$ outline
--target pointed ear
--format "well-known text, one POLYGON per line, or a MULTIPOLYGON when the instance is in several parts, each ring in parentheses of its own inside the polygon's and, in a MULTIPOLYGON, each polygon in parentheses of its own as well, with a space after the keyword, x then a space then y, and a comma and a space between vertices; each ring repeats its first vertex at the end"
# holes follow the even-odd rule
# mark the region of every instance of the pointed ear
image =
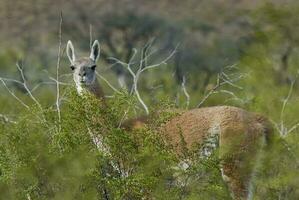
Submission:
POLYGON ((91 50, 90 59, 91 59, 96 62, 98 60, 100 53, 100 45, 98 41, 99 40, 95 40, 92 46, 91 50))
POLYGON ((66 52, 69 60, 72 66, 73 65, 74 65, 75 60, 75 56, 74 49, 72 42, 69 40, 67 44, 66 52))

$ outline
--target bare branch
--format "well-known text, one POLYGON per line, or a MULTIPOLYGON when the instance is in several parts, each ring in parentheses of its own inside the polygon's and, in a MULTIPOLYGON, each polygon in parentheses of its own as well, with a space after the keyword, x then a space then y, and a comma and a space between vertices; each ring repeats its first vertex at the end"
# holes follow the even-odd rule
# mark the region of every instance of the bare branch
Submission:
POLYGON ((220 83, 220 74, 218 74, 217 77, 217 82, 215 86, 208 92, 208 94, 204 96, 197 106, 198 108, 201 107, 202 104, 213 94, 214 94, 215 91, 221 86, 220 83))
MULTIPOLYGON (((147 66, 147 58, 150 56, 149 53, 150 55, 149 51, 151 48, 154 42, 155 38, 152 38, 142 49, 141 53, 141 57, 139 67, 140 70, 146 66, 147 66)), ((154 51, 151 52, 154 53, 154 51)))
POLYGON ((5 115, 1 114, 0 115, 1 122, 2 121, 5 123, 11 123, 16 124, 17 122, 10 119, 5 115))
MULTIPOLYGON (((132 55, 128 63, 123 62, 116 58, 111 57, 108 59, 115 61, 115 63, 120 64, 126 69, 127 69, 130 74, 131 75, 133 80, 133 84, 131 89, 130 94, 135 94, 138 100, 144 109, 147 115, 148 113, 149 115, 149 110, 147 106, 141 97, 141 96, 138 90, 138 82, 140 78, 141 73, 147 70, 155 68, 167 63, 167 62, 176 52, 178 46, 176 46, 176 47, 165 59, 158 63, 147 66, 146 64, 144 67, 144 64, 149 57, 149 56, 153 55, 153 52, 149 53, 149 47, 145 50, 143 48, 143 53, 141 54, 141 58, 138 62, 134 62, 135 58, 137 54, 137 51, 134 47, 132 55), (140 63, 136 72, 133 71, 132 66, 138 63, 140 63), (147 53, 151 54, 147 56, 147 53)), ((152 42, 148 43, 148 45, 150 47, 152 46, 152 42)))
POLYGON ((244 101, 244 100, 235 95, 233 92, 226 90, 220 90, 217 92, 227 94, 233 97, 227 100, 233 100, 231 99, 239 101, 243 103, 244 101))
POLYGON ((89 27, 89 31, 90 45, 90 51, 92 48, 93 41, 92 32, 92 26, 90 23, 89 27))
POLYGON ((118 125, 118 127, 119 129, 122 125, 124 121, 125 120, 130 108, 129 106, 125 111, 118 125))
POLYGON ((288 93, 285 99, 283 100, 282 107, 280 114, 280 121, 277 123, 272 121, 272 122, 275 126, 275 127, 279 133, 281 137, 285 137, 287 135, 292 132, 299 127, 299 122, 298 122, 295 124, 289 129, 285 126, 284 119, 284 113, 287 105, 291 97, 293 92, 294 86, 298 77, 298 73, 295 78, 292 82, 289 89, 288 93))
POLYGON ((60 64, 62 53, 61 49, 62 43, 62 22, 63 24, 62 11, 60 14, 59 32, 59 38, 58 55, 56 69, 56 102, 57 116, 58 114, 59 130, 60 130, 61 115, 60 106, 60 90, 59 73, 60 64))
MULTIPOLYGON (((11 79, 7 79, 0 77, 0 80, 5 88, 11 95, 13 97, 23 106, 28 110, 30 110, 30 106, 29 106, 25 103, 11 90, 9 88, 4 80, 12 81, 20 84, 24 87, 29 96, 38 106, 41 111, 43 111, 43 109, 41 105, 32 94, 30 89, 28 88, 25 77, 23 72, 23 68, 19 66, 18 62, 17 64, 18 70, 20 71, 22 79, 23 79, 23 83, 19 81, 11 79)), ((44 116, 42 117, 39 116, 35 114, 36 117, 40 120, 44 122, 45 122, 45 120, 44 116)))
POLYGON ((2 78, 1 76, 1 79, 5 81, 12 82, 19 84, 23 86, 23 83, 20 81, 14 79, 6 78, 2 78))
POLYGON ((27 109, 31 108, 26 104, 19 98, 16 96, 14 92, 9 89, 7 85, 3 79, 4 78, 0 78, 0 80, 8 92, 22 105, 27 109))
POLYGON ((173 51, 169 54, 169 56, 160 62, 159 63, 144 67, 140 72, 140 73, 146 70, 147 70, 158 67, 164 64, 166 65, 168 60, 170 60, 177 51, 178 45, 177 45, 173 51))
POLYGON ((119 92, 114 86, 113 87, 111 83, 110 85, 110 82, 102 76, 97 72, 96 71, 96 75, 101 79, 115 92, 119 94, 122 92, 119 92))
POLYGON ((23 70, 23 66, 22 68, 19 64, 20 63, 16 63, 16 65, 21 75, 21 77, 23 81, 23 86, 27 92, 30 97, 35 103, 39 108, 41 110, 43 110, 41 105, 37 100, 32 94, 30 89, 28 88, 26 79, 25 78, 23 70))
MULTIPOLYGON (((238 74, 238 76, 231 78, 232 74, 230 75, 229 75, 224 71, 217 75, 216 85, 206 94, 198 104, 197 106, 198 108, 202 106, 203 104, 211 95, 219 93, 225 93, 230 95, 234 97, 234 99, 240 100, 243 102, 240 98, 238 98, 233 92, 226 90, 224 90, 216 91, 220 88, 226 85, 228 85, 237 89, 244 89, 234 83, 244 78, 244 75, 242 74, 238 74)), ((224 69, 230 70, 235 68, 235 64, 231 66, 225 67, 224 69)))
POLYGON ((222 76, 224 83, 222 84, 227 84, 231 86, 241 90, 242 88, 243 90, 243 88, 233 83, 234 82, 239 80, 244 77, 242 76, 240 76, 236 79, 238 80, 232 79, 228 76, 230 75, 228 75, 224 72, 222 72, 223 78, 222 76))
MULTIPOLYGON (((35 85, 31 90, 32 93, 40 87, 40 86, 45 85, 55 85, 57 84, 57 80, 54 78, 53 77, 49 77, 50 80, 53 80, 53 82, 47 81, 41 82, 35 85)), ((72 84, 61 82, 58 83, 61 85, 66 85, 71 86, 72 84)))
POLYGON ((299 127, 299 122, 297 123, 290 128, 286 133, 286 135, 292 132, 299 127))
POLYGON ((190 96, 188 92, 187 91, 186 87, 185 83, 186 85, 186 80, 185 76, 183 76, 183 80, 181 85, 182 89, 183 92, 186 97, 186 106, 188 109, 190 102, 190 96))
MULTIPOLYGON (((292 94, 295 82, 295 79, 291 84, 287 97, 283 100, 283 103, 280 115, 280 124, 281 130, 284 130, 284 112, 287 104, 292 94)), ((283 136, 284 135, 287 133, 283 131, 281 132, 283 136)))

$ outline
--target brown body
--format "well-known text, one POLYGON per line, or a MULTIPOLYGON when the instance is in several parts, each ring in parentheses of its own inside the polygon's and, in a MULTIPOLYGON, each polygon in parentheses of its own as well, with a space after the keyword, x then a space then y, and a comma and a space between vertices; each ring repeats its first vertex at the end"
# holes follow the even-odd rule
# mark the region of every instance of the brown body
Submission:
MULTIPOLYGON (((272 131, 270 124, 267 119, 257 114, 249 112, 239 108, 228 106, 211 107, 202 108, 185 111, 178 111, 180 113, 162 125, 160 131, 165 140, 174 147, 179 156, 182 152, 182 139, 188 150, 205 143, 211 136, 218 138, 216 142, 218 147, 221 161, 221 169, 224 181, 225 179, 234 199, 250 199, 250 182, 255 166, 258 161, 259 154, 263 144, 271 137, 272 131)), ((95 95, 97 98, 104 99, 104 95, 101 88, 96 79, 94 67, 99 54, 99 44, 96 40, 92 47, 90 58, 84 58, 76 59, 74 53, 74 49, 72 44, 69 40, 67 48, 67 54, 74 70, 74 79, 79 94, 82 94, 82 88, 86 89, 95 95)), ((123 124, 123 128, 131 129, 143 127, 148 121, 148 116, 128 120, 123 124)), ((175 112, 178 113, 177 109, 175 112)))
POLYGON ((174 146, 181 141, 181 137, 179 133, 184 136, 184 139, 189 149, 193 146, 194 143, 202 141, 205 138, 211 133, 212 129, 218 128, 220 133, 223 138, 219 139, 224 139, 229 136, 236 136, 233 134, 243 134, 249 137, 253 137, 266 136, 265 130, 267 130, 268 124, 265 118, 257 114, 246 111, 240 108, 229 106, 217 106, 213 107, 210 107, 194 109, 186 111, 182 111, 179 115, 174 117, 163 125, 163 130, 164 134, 174 146), (239 133, 239 129, 241 133, 239 133))
POLYGON ((195 109, 186 111, 170 120, 162 126, 162 132, 167 141, 174 146, 174 147, 179 155, 182 150, 182 138, 188 149, 191 149, 203 143, 213 132, 219 134, 219 151, 223 176, 235 199, 247 199, 249 195, 251 177, 258 159, 260 151, 264 142, 267 142, 271 136, 272 132, 271 126, 267 119, 257 114, 245 111, 245 110, 235 107, 227 106, 217 106, 215 107, 211 107, 195 109))
MULTIPOLYGON (((161 134, 168 144, 172 145, 178 155, 183 154, 183 146, 190 150, 195 150, 201 146, 212 135, 216 133, 218 138, 217 145, 219 149, 223 179, 227 184, 231 192, 234 199, 250 199, 250 190, 251 178, 254 172, 257 162, 259 162, 259 155, 264 144, 270 142, 273 132, 270 122, 264 117, 258 114, 246 111, 240 108, 229 106, 217 106, 194 109, 186 111, 181 111, 174 117, 161 126, 161 134)), ((139 128, 148 122, 146 117, 135 118, 128 120, 124 125, 125 128, 139 128)), ((175 112, 178 113, 177 109, 175 112)))

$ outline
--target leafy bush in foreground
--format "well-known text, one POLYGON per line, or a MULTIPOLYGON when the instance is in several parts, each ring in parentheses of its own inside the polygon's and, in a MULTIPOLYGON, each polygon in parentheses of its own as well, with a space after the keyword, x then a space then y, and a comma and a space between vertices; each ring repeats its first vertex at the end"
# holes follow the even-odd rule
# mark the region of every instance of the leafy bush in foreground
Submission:
MULTIPOLYGON (((50 108, 41 110, 32 106, 30 111, 23 111, 15 123, 0 123, 0 199, 122 199, 230 199, 230 195, 221 177, 217 150, 210 158, 201 159, 196 152, 185 152, 184 156, 178 158, 172 151, 172 147, 167 145, 159 133, 159 126, 173 115, 167 112, 161 112, 162 108, 172 108, 170 104, 162 102, 152 108, 153 112, 160 110, 158 115, 149 119, 150 123, 142 129, 128 131, 119 126, 126 117, 133 117, 136 106, 136 100, 125 93, 119 94, 105 104, 91 96, 78 97, 72 90, 61 109, 61 120, 59 120, 56 109, 50 108), (182 160, 192 164, 185 170, 181 169, 182 160)), ((294 132, 284 139, 278 139, 270 146, 265 148, 265 152, 254 178, 254 185, 253 190, 255 199, 296 199, 299 195, 297 170, 298 166, 298 135, 294 132)))
MULTIPOLYGON (((1 124, 0 143, 0 199, 118 199, 204 199, 212 197, 219 199, 230 198, 222 181, 218 167, 217 153, 209 159, 201 160, 196 157, 192 158, 193 165, 187 170, 179 169, 179 159, 171 152, 171 147, 166 145, 158 133, 157 129, 159 125, 168 118, 169 114, 159 114, 159 118, 154 120, 146 128, 130 131, 119 128, 120 123, 124 117, 124 113, 132 114, 128 110, 134 110, 135 100, 123 93, 113 98, 107 107, 101 102, 91 96, 78 97, 71 91, 68 100, 63 106, 61 112, 61 121, 59 122, 57 112, 52 108, 41 110, 35 108, 28 112, 21 113, 19 118, 15 124, 1 124), (97 139, 101 139, 104 150, 100 150, 93 142, 97 139)), ((167 107, 167 104, 157 105, 156 110, 167 107)))

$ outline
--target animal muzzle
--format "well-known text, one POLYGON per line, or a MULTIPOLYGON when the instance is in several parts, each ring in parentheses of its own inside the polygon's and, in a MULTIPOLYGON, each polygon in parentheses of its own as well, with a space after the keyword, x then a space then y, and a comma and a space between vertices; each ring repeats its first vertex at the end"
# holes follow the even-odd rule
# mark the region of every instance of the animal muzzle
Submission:
POLYGON ((82 76, 84 77, 80 77, 80 80, 79 80, 81 84, 85 84, 86 82, 86 77, 82 76))

